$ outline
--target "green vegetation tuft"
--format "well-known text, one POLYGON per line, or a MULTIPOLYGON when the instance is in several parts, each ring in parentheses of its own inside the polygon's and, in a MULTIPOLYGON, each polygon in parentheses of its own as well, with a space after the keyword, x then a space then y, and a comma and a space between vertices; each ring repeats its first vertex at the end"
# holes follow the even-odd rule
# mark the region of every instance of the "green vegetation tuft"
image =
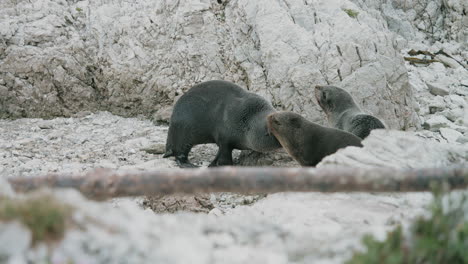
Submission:
POLYGON ((70 207, 58 201, 52 197, 47 195, 36 196, 38 195, 23 199, 12 199, 0 197, 0 221, 9 221, 18 220, 31 230, 33 243, 41 241, 48 241, 61 239, 65 231, 66 221, 71 211, 70 207))
POLYGON ((77 7, 76 10, 76 11, 81 12, 83 11, 82 8, 77 7))
POLYGON ((356 18, 358 16, 359 12, 352 9, 343 9, 344 12, 348 14, 351 18, 356 18))
POLYGON ((467 194, 457 201, 453 198, 448 198, 448 204, 443 205, 442 195, 436 193, 434 201, 431 207, 431 218, 419 217, 410 227, 406 236, 403 233, 401 224, 394 230, 388 233, 385 241, 380 242, 370 236, 365 236, 363 242, 368 252, 360 253, 355 253, 351 260, 346 263, 351 264, 368 264, 372 263, 399 264, 448 263, 468 263, 468 220, 464 218, 468 213, 466 209, 467 194))

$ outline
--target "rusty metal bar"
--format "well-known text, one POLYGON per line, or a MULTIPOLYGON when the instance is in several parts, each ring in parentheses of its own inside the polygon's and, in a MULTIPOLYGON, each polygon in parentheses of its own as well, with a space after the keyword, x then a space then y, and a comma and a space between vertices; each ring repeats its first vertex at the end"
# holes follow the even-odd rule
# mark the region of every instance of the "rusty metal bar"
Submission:
POLYGON ((385 192, 430 191, 432 183, 446 183, 450 189, 457 189, 468 188, 468 167, 431 168, 423 169, 407 169, 375 168, 369 169, 341 167, 311 168, 304 167, 296 168, 247 167, 221 167, 217 168, 187 169, 165 169, 146 172, 119 172, 108 170, 97 170, 81 176, 50 175, 44 177, 10 178, 9 181, 17 192, 25 192, 35 190, 42 187, 67 188, 76 188, 89 198, 96 199, 103 199, 115 197, 183 193, 187 194, 217 192, 258 193, 270 193, 290 191, 299 192, 317 191, 324 192, 356 191, 385 192))

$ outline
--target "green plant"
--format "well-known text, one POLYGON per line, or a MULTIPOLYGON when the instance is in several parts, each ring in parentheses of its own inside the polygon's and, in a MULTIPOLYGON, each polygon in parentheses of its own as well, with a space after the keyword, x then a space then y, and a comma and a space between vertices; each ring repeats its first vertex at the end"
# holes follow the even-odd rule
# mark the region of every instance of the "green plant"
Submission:
POLYGON ((76 10, 76 11, 81 12, 83 11, 82 8, 77 7, 76 10))
POLYGON ((29 228, 32 233, 32 238, 33 242, 55 240, 62 238, 65 231, 66 220, 71 211, 70 207, 58 201, 54 198, 48 195, 34 195, 24 199, 12 199, 0 197, 0 221, 7 221, 18 220, 27 227, 29 228))
POLYGON ((444 199, 441 193, 436 193, 431 208, 431 218, 419 217, 410 227, 406 236, 401 225, 394 230, 388 233, 386 240, 380 242, 370 236, 365 236, 363 242, 368 252, 360 253, 355 253, 351 260, 346 263, 351 264, 382 263, 395 264, 452 263, 468 263, 468 221, 465 217, 468 213, 466 210, 467 195, 465 193, 461 199, 456 200, 447 196, 448 203, 444 203, 444 199))
POLYGON ((344 12, 348 14, 351 18, 356 18, 358 16, 359 12, 352 9, 343 9, 344 12))

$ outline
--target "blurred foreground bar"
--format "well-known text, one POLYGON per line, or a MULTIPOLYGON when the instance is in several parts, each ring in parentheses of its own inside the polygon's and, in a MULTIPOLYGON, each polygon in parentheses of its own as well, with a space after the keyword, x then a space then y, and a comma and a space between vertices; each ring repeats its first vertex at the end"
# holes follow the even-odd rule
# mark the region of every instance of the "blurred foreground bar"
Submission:
POLYGON ((450 189, 462 189, 468 187, 468 167, 427 168, 423 169, 361 168, 337 167, 311 168, 306 167, 294 168, 254 167, 219 167, 217 168, 183 169, 166 169, 144 172, 122 172, 100 169, 84 175, 50 175, 42 177, 24 177, 10 178, 9 181, 17 192, 33 191, 42 187, 61 188, 76 188, 88 197, 94 199, 103 199, 126 196, 156 195, 180 193, 188 194, 218 192, 254 193, 297 192, 309 192, 313 191, 324 192, 351 192, 355 191, 364 192, 393 192, 430 191, 432 185, 442 183, 450 189))

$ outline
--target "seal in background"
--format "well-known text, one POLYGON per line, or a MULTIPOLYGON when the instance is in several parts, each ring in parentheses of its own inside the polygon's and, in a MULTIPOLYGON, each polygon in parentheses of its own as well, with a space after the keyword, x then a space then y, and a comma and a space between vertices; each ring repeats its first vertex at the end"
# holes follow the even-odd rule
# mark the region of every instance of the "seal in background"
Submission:
POLYGON ((326 114, 330 125, 335 128, 349 132, 363 139, 369 135, 371 130, 376 129, 385 128, 384 124, 377 118, 361 111, 349 93, 343 89, 333 86, 315 86, 315 96, 320 106, 326 114))

